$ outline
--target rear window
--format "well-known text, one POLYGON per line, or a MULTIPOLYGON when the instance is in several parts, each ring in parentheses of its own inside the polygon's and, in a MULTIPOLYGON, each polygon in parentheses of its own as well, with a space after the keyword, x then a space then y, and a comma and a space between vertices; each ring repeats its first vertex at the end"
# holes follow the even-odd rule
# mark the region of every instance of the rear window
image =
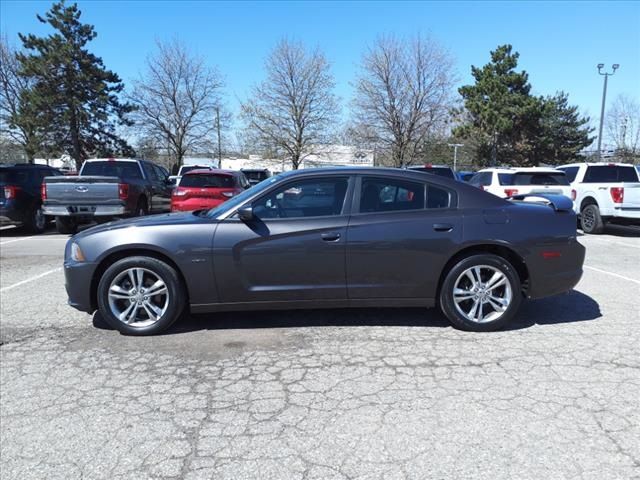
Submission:
POLYGON ((603 166, 588 166, 583 183, 598 183, 621 182, 638 182, 638 175, 633 166, 601 165, 603 166))
POLYGON ((264 171, 248 171, 244 170, 241 172, 243 172, 247 179, 255 181, 261 181, 269 177, 268 173, 264 171))
POLYGON ((409 169, 413 171, 417 171, 447 178, 454 179, 455 175, 451 169, 446 167, 410 167, 409 169))
POLYGON ((518 185, 522 186, 529 185, 569 185, 569 182, 564 172, 517 172, 515 173, 502 173, 498 174, 498 177, 500 185, 518 185))
POLYGON ((193 174, 183 176, 180 182, 180 187, 220 188, 233 188, 235 185, 235 180, 233 176, 229 175, 223 175, 219 174, 215 175, 207 174, 193 174))
POLYGON ((28 183, 29 179, 29 174, 37 175, 37 171, 29 171, 25 169, 0 169, 0 183, 5 184, 23 184, 28 183))
POLYGON ((93 162, 85 163, 81 172, 82 176, 111 176, 118 177, 122 179, 128 178, 131 179, 141 179, 142 175, 139 166, 136 162, 101 161, 93 162))

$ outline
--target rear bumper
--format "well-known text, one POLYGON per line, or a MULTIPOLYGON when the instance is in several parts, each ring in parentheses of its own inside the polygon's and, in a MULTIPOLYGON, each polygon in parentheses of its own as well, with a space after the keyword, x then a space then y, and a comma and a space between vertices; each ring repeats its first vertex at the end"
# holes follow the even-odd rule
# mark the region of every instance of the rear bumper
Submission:
POLYGON ((582 277, 583 271, 583 266, 586 250, 577 240, 573 239, 569 243, 540 246, 527 261, 530 276, 527 297, 534 299, 551 296, 569 291, 575 287, 582 277), (561 254, 556 257, 545 258, 544 252, 555 252, 561 254))
POLYGON ((191 211, 203 209, 209 209, 214 208, 225 202, 227 200, 215 199, 210 200, 194 202, 188 200, 184 202, 172 202, 171 207, 171 212, 186 211, 191 211))
POLYGON ((97 308, 93 305, 91 292, 93 275, 97 266, 95 263, 78 263, 70 262, 64 264, 65 286, 68 297, 68 304, 74 308, 83 312, 92 313, 97 308))
POLYGON ((45 215, 55 216, 78 217, 83 217, 104 216, 108 217, 117 216, 125 216, 131 213, 124 205, 105 205, 61 206, 47 205, 45 204, 43 208, 45 215))
POLYGON ((0 223, 5 224, 11 224, 20 223, 24 221, 24 214, 18 209, 11 206, 4 206, 0 207, 0 223))

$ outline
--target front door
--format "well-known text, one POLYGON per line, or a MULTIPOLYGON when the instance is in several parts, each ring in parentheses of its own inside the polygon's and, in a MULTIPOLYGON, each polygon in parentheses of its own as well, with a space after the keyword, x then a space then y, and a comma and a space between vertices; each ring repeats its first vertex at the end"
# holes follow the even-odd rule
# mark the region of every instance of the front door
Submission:
POLYGON ((345 208, 350 182, 347 176, 327 176, 322 178, 294 180, 267 192, 251 204, 255 220, 243 222, 236 216, 226 219, 218 226, 214 238, 214 271, 220 299, 222 303, 245 302, 278 302, 287 301, 346 300, 345 263, 345 243, 348 220, 345 208))

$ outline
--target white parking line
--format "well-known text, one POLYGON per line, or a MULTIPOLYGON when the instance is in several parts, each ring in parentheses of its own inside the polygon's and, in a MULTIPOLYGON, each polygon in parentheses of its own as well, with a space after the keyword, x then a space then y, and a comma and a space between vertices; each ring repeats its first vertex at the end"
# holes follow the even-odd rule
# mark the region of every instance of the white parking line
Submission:
POLYGON ((628 277, 611 272, 593 267, 585 265, 584 264, 584 268, 587 269, 595 271, 601 273, 606 274, 617 277, 636 284, 640 285, 640 280, 638 280, 628 277))
POLYGON ((27 237, 23 237, 16 239, 0 242, 0 245, 3 245, 19 241, 34 238, 33 236, 29 236, 27 237))
POLYGON ((604 242, 608 244, 613 244, 640 249, 640 244, 637 244, 639 245, 624 242, 614 241, 607 238, 595 237, 589 237, 591 241, 592 240, 598 240, 604 242))
POLYGON ((62 266, 54 269, 47 271, 41 274, 37 275, 16 283, 0 289, 0 292, 4 292, 18 287, 25 284, 36 280, 55 272, 62 270, 62 266))

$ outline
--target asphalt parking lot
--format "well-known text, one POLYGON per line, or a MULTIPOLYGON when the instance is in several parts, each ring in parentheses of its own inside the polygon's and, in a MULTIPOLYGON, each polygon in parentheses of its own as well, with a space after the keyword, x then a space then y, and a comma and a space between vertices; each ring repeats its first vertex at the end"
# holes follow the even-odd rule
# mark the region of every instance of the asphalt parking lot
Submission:
POLYGON ((9 227, 0 231, 0 475, 3 479, 58 478, 366 479, 437 478, 491 479, 640 478, 640 229, 614 228, 604 235, 579 237, 587 249, 585 274, 574 292, 555 298, 526 302, 516 323, 508 331, 486 334, 465 333, 452 329, 437 311, 383 309, 232 313, 193 317, 175 326, 167 335, 145 338, 126 337, 104 327, 100 319, 67 307, 61 263, 66 237, 53 233, 33 237, 9 227))

